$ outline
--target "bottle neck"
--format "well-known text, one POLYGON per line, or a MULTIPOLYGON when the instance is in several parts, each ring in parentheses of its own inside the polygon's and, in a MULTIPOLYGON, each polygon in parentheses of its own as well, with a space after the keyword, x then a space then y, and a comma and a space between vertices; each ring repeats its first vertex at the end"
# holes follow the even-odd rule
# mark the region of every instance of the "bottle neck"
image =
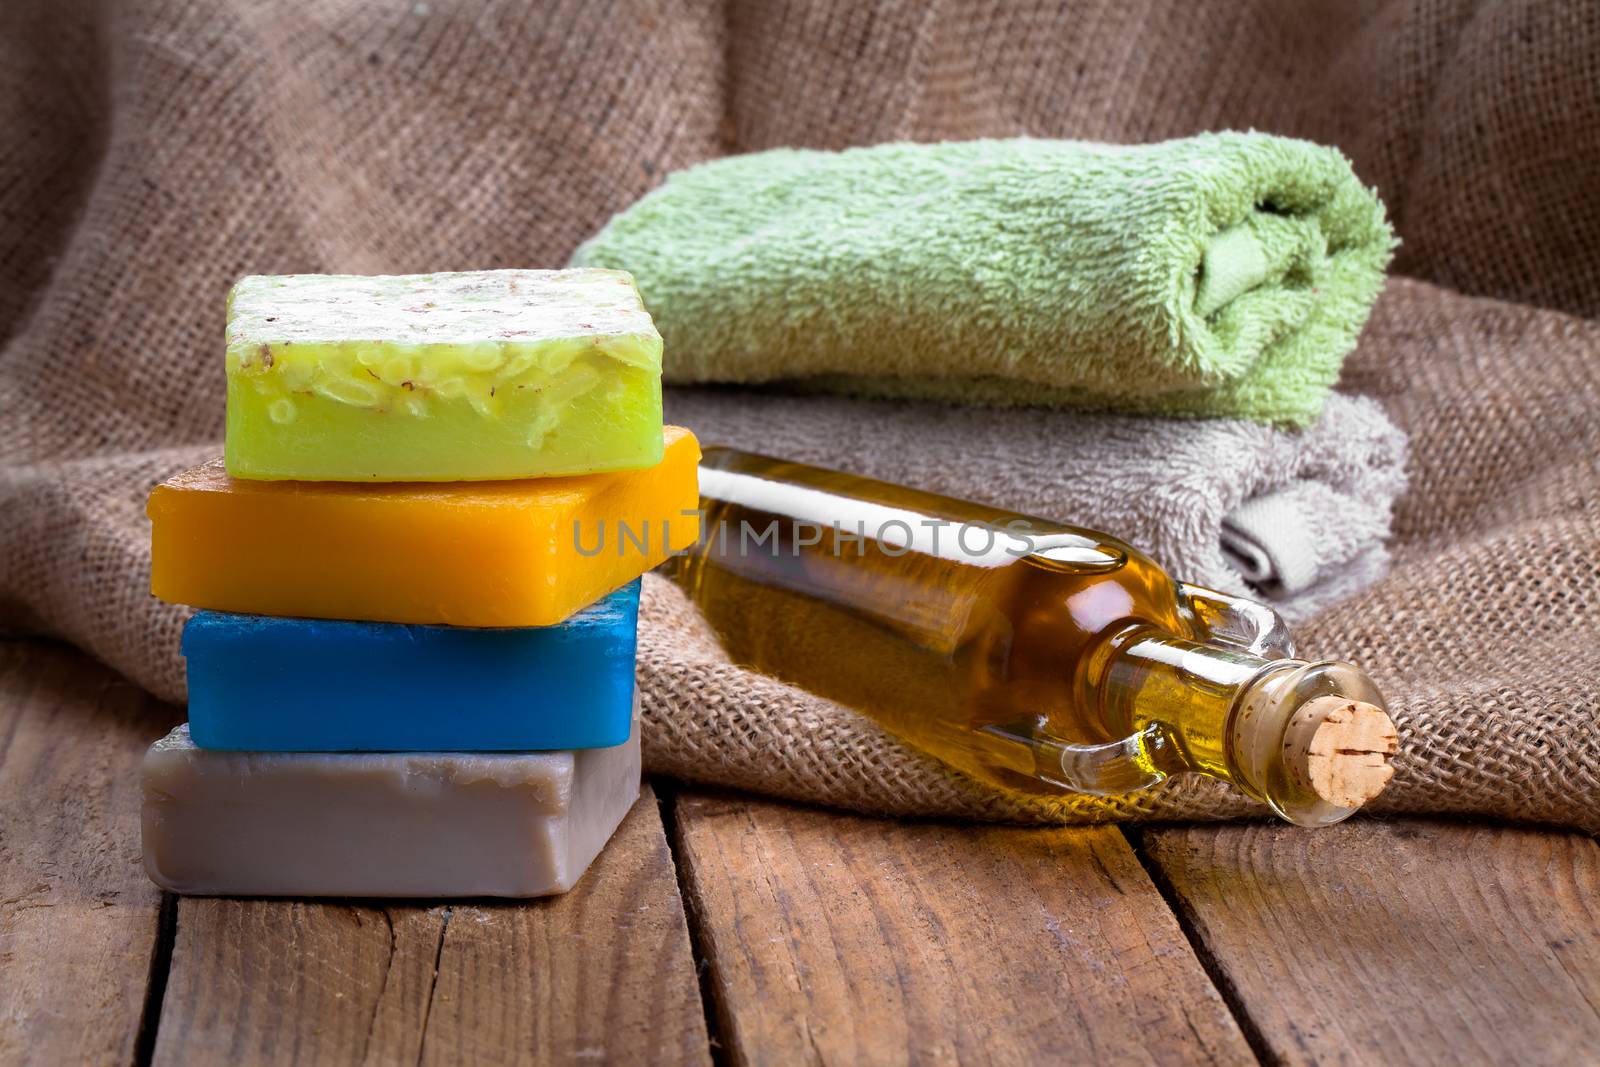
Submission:
POLYGON ((1239 650, 1187 640, 1141 626, 1111 637, 1101 671, 1091 671, 1086 703, 1097 710, 1100 721, 1114 734, 1133 733, 1158 724, 1166 735, 1164 769, 1171 773, 1194 771, 1229 778, 1227 725, 1237 698, 1263 670, 1270 668, 1269 661, 1239 650))
POLYGON ((1111 638, 1089 671, 1083 698, 1113 735, 1160 735, 1166 743, 1153 747, 1160 770, 1168 774, 1194 770, 1228 782, 1295 823, 1321 826, 1343 819, 1380 791, 1392 773, 1387 761, 1397 748, 1393 725, 1384 712, 1381 694, 1363 672, 1347 664, 1289 659, 1268 660, 1227 645, 1197 642, 1138 626, 1111 638))

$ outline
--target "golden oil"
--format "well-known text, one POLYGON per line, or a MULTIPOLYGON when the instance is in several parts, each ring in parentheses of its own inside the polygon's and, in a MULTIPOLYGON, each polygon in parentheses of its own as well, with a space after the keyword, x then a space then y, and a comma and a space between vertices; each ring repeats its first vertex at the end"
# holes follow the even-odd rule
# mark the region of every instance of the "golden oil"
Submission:
POLYGON ((1263 605, 1179 583, 1140 551, 1109 535, 826 469, 715 447, 707 449, 701 468, 702 539, 673 563, 672 574, 699 606, 734 660, 863 712, 907 742, 996 787, 1034 793, 1119 793, 1147 787, 1174 773, 1196 771, 1230 781, 1298 823, 1317 825, 1338 821, 1383 786, 1393 734, 1375 686, 1350 665, 1296 661, 1280 619, 1263 605))

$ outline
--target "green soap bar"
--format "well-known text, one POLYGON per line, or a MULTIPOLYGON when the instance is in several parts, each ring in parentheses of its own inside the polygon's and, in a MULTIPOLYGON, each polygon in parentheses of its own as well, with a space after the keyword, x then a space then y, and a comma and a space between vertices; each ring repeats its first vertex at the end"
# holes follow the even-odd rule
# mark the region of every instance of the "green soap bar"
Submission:
POLYGON ((571 475, 654 466, 662 458, 661 340, 627 272, 576 268, 572 270, 507 270, 391 276, 297 275, 245 277, 230 294, 226 360, 227 388, 226 470, 236 478, 362 481, 455 481, 571 475))

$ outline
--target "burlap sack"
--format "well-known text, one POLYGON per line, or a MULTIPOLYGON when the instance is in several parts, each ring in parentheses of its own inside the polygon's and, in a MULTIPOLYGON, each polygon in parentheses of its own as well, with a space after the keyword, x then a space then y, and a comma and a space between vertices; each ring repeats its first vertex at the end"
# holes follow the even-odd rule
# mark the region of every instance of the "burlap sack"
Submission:
MULTIPOLYGON (((1302 629, 1303 646, 1368 664, 1393 698, 1405 751, 1381 809, 1491 814, 1600 827, 1600 325, 1581 317, 1600 315, 1600 103, 1592 81, 1600 24, 1586 3, 1423 4, 965 5, 818 3, 649 6, 446 2, 380 5, 264 0, 103 4, 11 0, 0 11, 0 608, 10 629, 62 634, 167 698, 181 694, 176 611, 148 599, 142 500, 151 482, 216 451, 221 431, 223 293, 242 272, 435 270, 563 263, 578 242, 671 169, 732 150, 1019 133, 1135 142, 1224 127, 1267 129, 1339 145, 1385 196, 1404 242, 1391 283, 1344 378, 1344 389, 1376 397, 1412 436, 1411 490, 1397 513, 1394 575, 1302 629)), ((1250 809, 1220 787, 1191 777, 1122 804, 1015 804, 944 771, 841 709, 731 666, 671 586, 649 583, 641 665, 652 769, 867 810, 1029 819, 1229 815, 1250 809)))

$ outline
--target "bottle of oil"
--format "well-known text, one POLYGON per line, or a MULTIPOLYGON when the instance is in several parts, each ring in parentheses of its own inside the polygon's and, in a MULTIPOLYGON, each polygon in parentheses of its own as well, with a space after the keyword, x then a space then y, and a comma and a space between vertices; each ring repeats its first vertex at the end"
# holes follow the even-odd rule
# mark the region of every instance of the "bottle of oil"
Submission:
POLYGON ((1384 788, 1397 739, 1379 693, 1362 671, 1345 663, 1299 661, 1277 613, 1255 602, 1176 582, 1143 553, 1108 535, 811 466, 713 446, 701 465, 702 537, 670 570, 699 606, 735 660, 863 712, 908 742, 993 785, 1022 792, 1110 794, 1142 789, 1178 772, 1200 772, 1228 781, 1299 825, 1328 825, 1347 816, 1384 788))

